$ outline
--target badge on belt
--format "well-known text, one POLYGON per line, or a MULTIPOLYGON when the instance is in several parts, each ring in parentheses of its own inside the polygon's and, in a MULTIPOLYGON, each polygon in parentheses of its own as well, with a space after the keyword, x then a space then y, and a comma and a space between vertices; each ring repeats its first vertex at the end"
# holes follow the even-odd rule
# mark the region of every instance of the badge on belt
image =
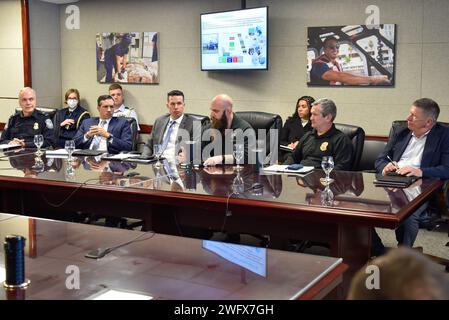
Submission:
POLYGON ((35 121, 33 129, 36 130, 40 129, 39 128, 39 125, 37 121, 36 123, 35 121))
POLYGON ((328 142, 323 142, 320 146, 320 150, 324 152, 325 151, 326 151, 329 144, 328 142))

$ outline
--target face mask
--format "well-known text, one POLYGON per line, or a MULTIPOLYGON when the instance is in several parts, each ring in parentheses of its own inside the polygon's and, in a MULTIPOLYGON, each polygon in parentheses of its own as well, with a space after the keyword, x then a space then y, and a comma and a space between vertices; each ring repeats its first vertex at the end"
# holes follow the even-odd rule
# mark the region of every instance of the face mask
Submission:
POLYGON ((78 100, 76 99, 68 99, 67 102, 67 104, 70 110, 72 110, 76 108, 78 104, 78 100))

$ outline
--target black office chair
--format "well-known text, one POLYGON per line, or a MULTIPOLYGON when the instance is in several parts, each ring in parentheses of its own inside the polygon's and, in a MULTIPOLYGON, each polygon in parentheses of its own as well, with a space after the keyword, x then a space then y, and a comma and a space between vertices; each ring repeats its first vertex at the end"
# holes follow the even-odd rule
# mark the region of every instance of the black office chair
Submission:
MULTIPOLYGON (((403 120, 396 120, 392 122, 392 124, 389 135, 389 140, 393 135, 393 134, 397 132, 399 130, 406 127, 407 125, 407 121, 403 120)), ((442 122, 438 121, 437 123, 441 125, 449 127, 449 123, 445 122, 442 122)))
MULTIPOLYGON (((54 116, 58 110, 59 109, 53 108, 38 106, 36 106, 36 110, 40 111, 43 113, 48 117, 53 120, 54 116)), ((20 107, 16 107, 15 112, 21 112, 22 109, 20 107)))
POLYGON ((138 129, 137 120, 136 122, 135 118, 129 117, 125 117, 125 118, 128 122, 130 126, 132 138, 132 151, 137 151, 138 145, 138 129))
POLYGON ((280 147, 279 146, 280 140, 280 131, 282 127, 282 119, 280 115, 265 112, 257 111, 245 111, 243 112, 235 112, 235 114, 241 118, 246 121, 252 126, 255 131, 256 135, 256 140, 259 139, 259 130, 265 130, 266 142, 265 141, 266 149, 266 154, 270 155, 272 151, 270 147, 270 129, 277 129, 276 140, 277 138, 276 148, 280 147))
POLYGON ((351 166, 351 170, 357 170, 362 155, 364 144, 365 136, 365 132, 361 127, 345 124, 335 123, 335 127, 342 132, 348 136, 351 141, 353 145, 353 161, 351 166))
POLYGON ((207 116, 197 114, 187 113, 186 114, 190 116, 195 120, 193 121, 200 121, 202 125, 202 126, 206 125, 210 123, 210 118, 207 116))
POLYGON ((363 150, 358 167, 357 166, 357 171, 375 172, 375 161, 379 155, 385 148, 387 141, 381 140, 365 140, 363 150))

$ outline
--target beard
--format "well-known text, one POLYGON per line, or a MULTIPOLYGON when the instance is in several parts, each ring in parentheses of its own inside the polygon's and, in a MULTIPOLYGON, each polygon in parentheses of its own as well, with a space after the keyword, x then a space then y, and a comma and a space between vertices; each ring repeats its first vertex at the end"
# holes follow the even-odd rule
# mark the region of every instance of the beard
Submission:
POLYGON ((213 129, 216 129, 220 131, 220 132, 224 132, 224 131, 227 127, 228 119, 225 112, 220 119, 211 118, 211 125, 213 129))

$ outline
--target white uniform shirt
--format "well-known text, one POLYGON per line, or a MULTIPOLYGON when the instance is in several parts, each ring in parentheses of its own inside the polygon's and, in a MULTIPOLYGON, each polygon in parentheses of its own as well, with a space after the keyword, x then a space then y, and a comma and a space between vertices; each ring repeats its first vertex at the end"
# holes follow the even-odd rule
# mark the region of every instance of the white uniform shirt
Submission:
POLYGON ((114 109, 113 117, 131 117, 135 119, 137 124, 137 128, 139 132, 140 130, 139 123, 138 119, 137 114, 134 110, 128 108, 128 109, 126 108, 124 104, 122 104, 119 109, 115 110, 114 109))

